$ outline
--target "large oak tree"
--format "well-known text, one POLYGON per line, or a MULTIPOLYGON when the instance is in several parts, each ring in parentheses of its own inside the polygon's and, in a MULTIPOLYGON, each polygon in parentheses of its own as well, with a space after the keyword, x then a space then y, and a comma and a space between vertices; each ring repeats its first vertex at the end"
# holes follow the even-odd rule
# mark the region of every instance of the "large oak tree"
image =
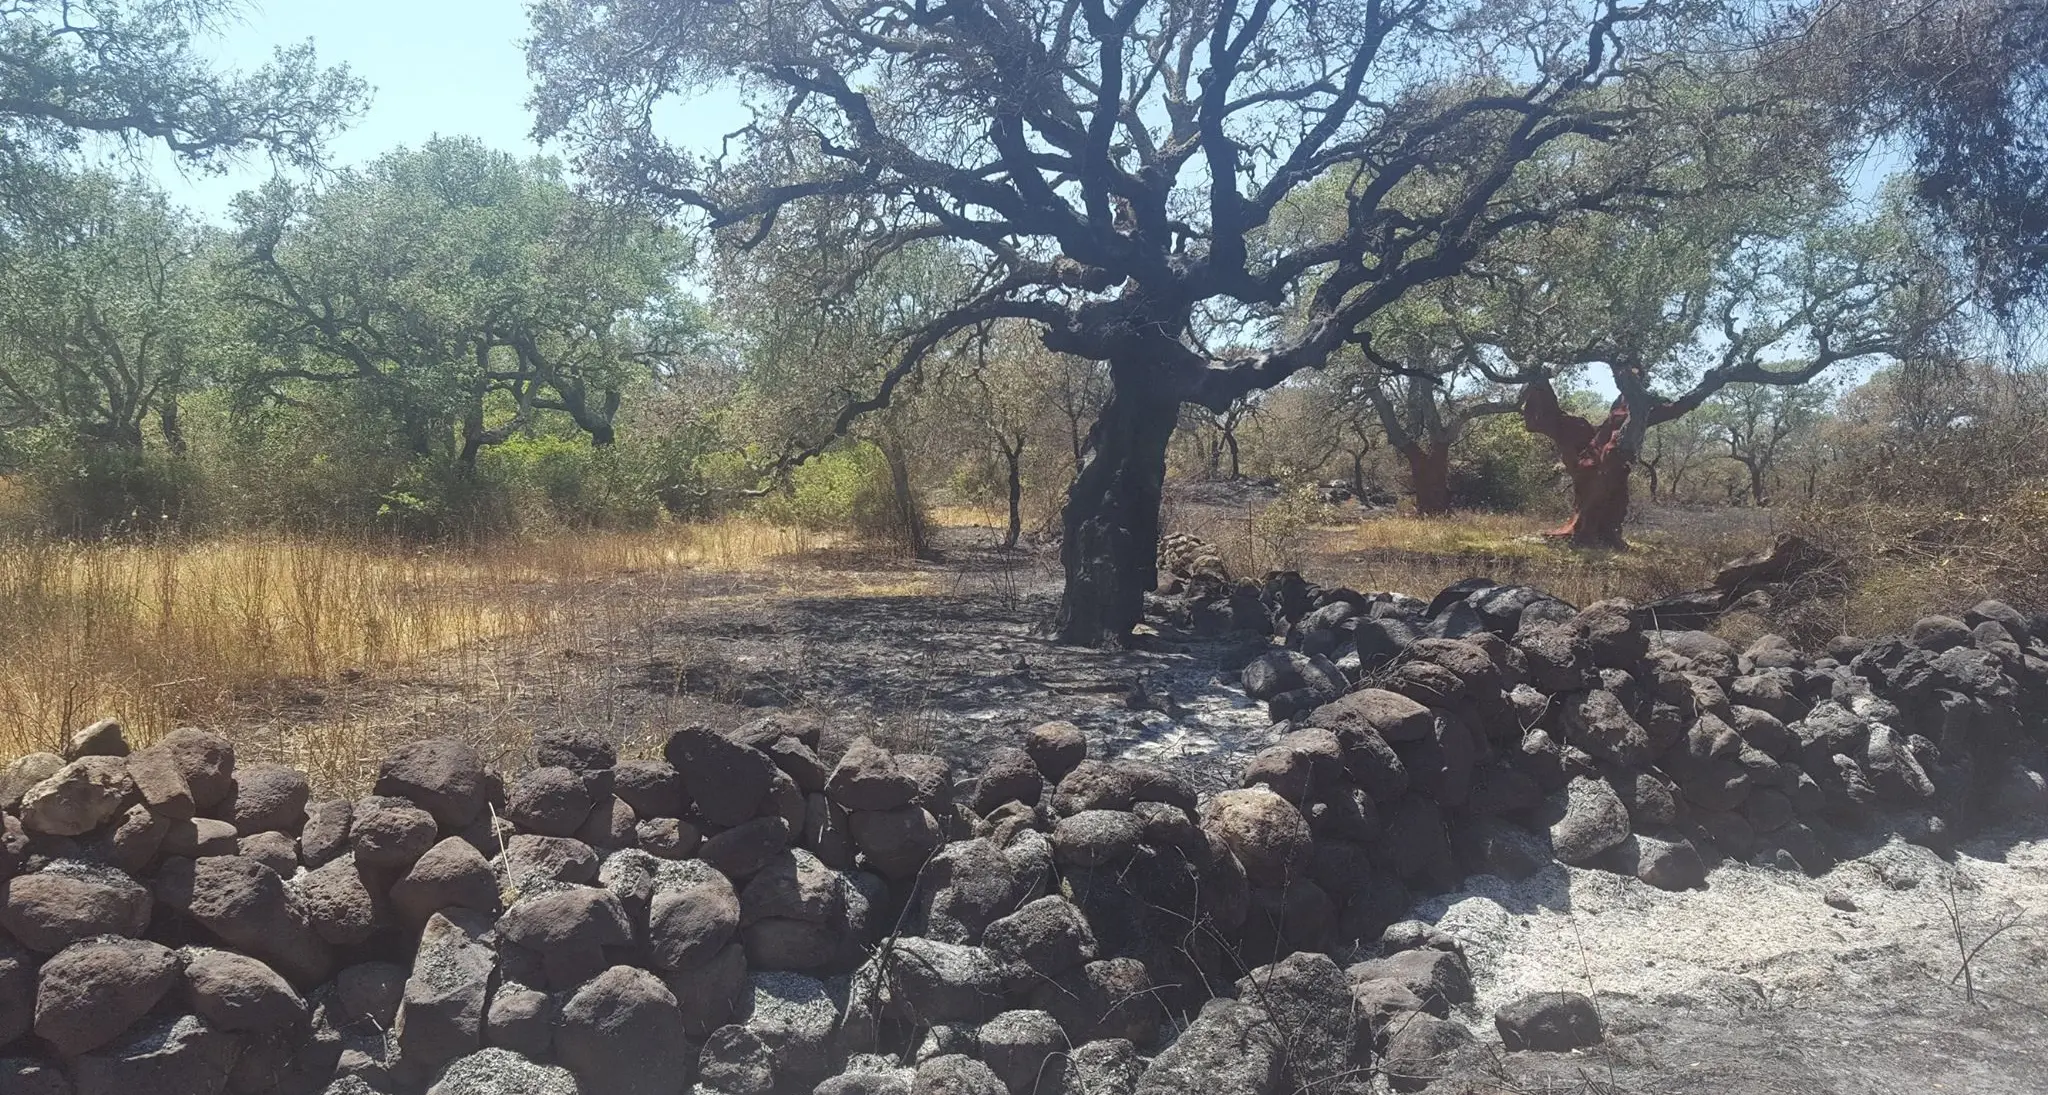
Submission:
POLYGON ((1048 349, 1106 363, 1114 384, 1065 507, 1063 553, 1067 578, 1056 630, 1067 642, 1114 640, 1137 623, 1152 585, 1166 447, 1183 403, 1221 410, 1359 343, 1372 316, 1415 288, 1456 274, 1495 239, 1603 208, 1655 201, 1696 181, 1697 158, 1725 131, 1753 130, 1770 104, 1718 98, 1699 89, 1745 86, 1713 77, 1747 57, 1738 5, 1696 0, 690 0, 536 0, 529 49, 540 135, 565 141, 597 184, 699 220, 734 248, 770 242, 813 204, 857 206, 847 283, 907 246, 935 240, 964 255, 975 273, 947 306, 894 332, 875 388, 848 402, 839 421, 886 404, 899 384, 959 333, 999 318, 1035 322, 1048 349), (713 89, 736 91, 754 118, 714 151, 687 147, 665 126, 713 89), (1272 231, 1292 194, 1333 180, 1344 196, 1337 230, 1320 236, 1272 231))

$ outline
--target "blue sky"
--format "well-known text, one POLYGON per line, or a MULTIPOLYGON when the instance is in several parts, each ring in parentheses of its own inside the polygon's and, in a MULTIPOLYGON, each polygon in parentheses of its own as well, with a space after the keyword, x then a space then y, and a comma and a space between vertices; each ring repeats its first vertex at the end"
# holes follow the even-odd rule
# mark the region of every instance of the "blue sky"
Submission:
MULTIPOLYGON (((205 48, 226 67, 251 69, 267 61, 274 46, 313 39, 323 64, 345 63, 375 89, 370 112, 332 143, 332 164, 357 165, 401 144, 416 145, 436 134, 467 134, 506 151, 535 153, 526 105, 529 86, 520 39, 528 32, 523 0, 255 0, 205 48)), ((260 157, 223 176, 194 177, 180 171, 168 154, 155 153, 150 161, 155 175, 175 199, 212 219, 221 219, 233 195, 270 177, 271 165, 260 157)))

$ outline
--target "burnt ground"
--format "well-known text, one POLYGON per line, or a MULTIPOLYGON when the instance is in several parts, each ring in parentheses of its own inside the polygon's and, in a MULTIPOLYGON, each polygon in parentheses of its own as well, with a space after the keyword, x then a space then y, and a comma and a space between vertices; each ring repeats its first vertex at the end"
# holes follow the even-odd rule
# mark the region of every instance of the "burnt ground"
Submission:
POLYGON ((1057 646, 1042 633, 1059 602, 1056 561, 1041 552, 1000 552, 984 529, 948 529, 941 534, 937 560, 912 562, 828 552, 788 562, 789 573, 627 572, 578 589, 564 624, 543 634, 482 642, 399 675, 315 684, 287 682, 252 706, 231 729, 252 755, 290 760, 342 791, 366 782, 383 744, 427 733, 454 734, 476 742, 490 758, 515 770, 533 730, 556 725, 596 729, 617 741, 625 755, 652 755, 674 727, 690 722, 728 729, 773 713, 823 722, 829 751, 863 733, 898 751, 937 753, 969 773, 997 746, 1014 744, 1027 727, 1057 718, 1075 721, 1113 752, 1181 764, 1203 785, 1214 785, 1271 738, 1266 713, 1237 687, 1238 670, 1260 647, 1256 640, 1216 640, 1151 630, 1125 650, 1103 651, 1057 646))
MULTIPOLYGON (((939 561, 910 563, 831 554, 790 561, 786 573, 629 572, 579 587, 565 625, 541 635, 485 642, 393 678, 288 685, 232 730, 252 758, 276 756, 307 768, 337 793, 362 787, 386 743, 424 734, 456 734, 477 742, 495 762, 516 769, 534 729, 573 725, 605 731, 629 755, 653 755, 671 727, 690 722, 730 728, 774 712, 821 719, 831 740, 869 733, 897 750, 940 753, 964 771, 1035 723, 1063 717, 1082 725, 1108 754, 1159 758, 1214 787, 1273 736, 1263 711, 1236 687, 1237 670, 1252 652, 1242 643, 1151 633, 1125 651, 1081 651, 1052 644, 1038 631, 1057 605, 1057 572, 1046 554, 997 552, 984 530, 948 530, 939 561)), ((2023 921, 1978 960, 1990 990, 1969 1003, 1927 941, 1947 929, 1925 910, 1880 916, 1881 924, 1812 939, 1828 960, 1790 980, 1718 954, 1712 925, 1752 915, 1767 922, 1780 901, 1818 902, 1818 896, 1743 891, 1719 874, 1710 890, 1753 901, 1732 914, 1724 907, 1642 907, 1633 922, 1696 954, 1706 973, 1683 991, 1640 992, 1595 986, 1612 1037, 1602 1050, 1565 1056, 1485 1054, 1437 1090, 1504 1095, 1586 1092, 1598 1095, 1875 1095, 2048 1093, 2048 853, 2012 881, 2023 921)), ((1589 906, 1570 900, 1583 878, 1526 931, 1472 949, 1479 978, 1613 947, 1589 906)), ((1486 1012, 1467 1016, 1482 1045, 1498 1046, 1486 1012)), ((1812 926, 1764 926, 1769 932, 1805 936, 1812 926)), ((1430 919, 1446 913, 1442 899, 1417 911, 1430 919)), ((1607 875, 1601 886, 1637 886, 1607 875)))

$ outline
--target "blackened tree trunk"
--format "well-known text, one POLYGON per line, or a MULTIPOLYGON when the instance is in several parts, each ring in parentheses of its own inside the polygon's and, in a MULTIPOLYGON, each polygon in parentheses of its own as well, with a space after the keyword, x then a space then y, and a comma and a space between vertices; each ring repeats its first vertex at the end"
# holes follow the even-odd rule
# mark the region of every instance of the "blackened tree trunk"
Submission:
POLYGON ((1002 449, 1006 464, 1008 493, 1008 523, 1002 550, 1014 550, 1019 542, 1021 531, 1021 460, 1024 442, 1020 438, 1015 445, 1003 444, 1002 449))
POLYGON ((1240 446, 1234 431, 1234 425, 1225 429, 1222 440, 1227 449, 1229 460, 1228 478, 1232 481, 1236 481, 1242 478, 1240 458, 1240 446))
POLYGON ((879 446, 885 458, 890 478, 892 498, 899 534, 906 550, 915 558, 923 559, 931 557, 930 545, 923 519, 922 508, 912 485, 908 457, 898 439, 885 429, 879 446))
POLYGON ((1168 445, 1177 420, 1178 396, 1141 368, 1113 368, 1114 390, 1092 430, 1087 459, 1069 492, 1063 520, 1062 560, 1066 577, 1064 595, 1053 627, 1059 642, 1097 646, 1120 641, 1142 620, 1145 594, 1156 588, 1160 512, 1168 445))

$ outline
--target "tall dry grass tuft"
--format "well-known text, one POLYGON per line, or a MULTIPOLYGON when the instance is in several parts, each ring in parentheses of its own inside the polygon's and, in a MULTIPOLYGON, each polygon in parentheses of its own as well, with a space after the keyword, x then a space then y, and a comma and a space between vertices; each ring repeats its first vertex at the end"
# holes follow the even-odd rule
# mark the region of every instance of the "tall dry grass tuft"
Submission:
POLYGON ((44 541, 0 543, 0 758, 57 745, 68 731, 101 715, 119 715, 141 741, 221 709, 254 691, 302 682, 353 679, 494 638, 540 631, 579 610, 578 587, 619 574, 673 569, 741 571, 813 549, 815 536, 755 521, 734 519, 635 533, 586 533, 471 552, 435 551, 311 538, 242 536, 224 540, 76 544, 44 541))
POLYGON ((1843 558, 1850 586, 1845 597, 1825 607, 1832 615, 1813 622, 1812 630, 1864 636, 1906 631, 1918 619, 1931 614, 1956 614, 1987 597, 2008 601, 2024 612, 2048 611, 2048 481, 2021 482, 1971 513, 1901 504, 1860 503, 1816 508, 1800 515, 1798 531, 1843 558))

